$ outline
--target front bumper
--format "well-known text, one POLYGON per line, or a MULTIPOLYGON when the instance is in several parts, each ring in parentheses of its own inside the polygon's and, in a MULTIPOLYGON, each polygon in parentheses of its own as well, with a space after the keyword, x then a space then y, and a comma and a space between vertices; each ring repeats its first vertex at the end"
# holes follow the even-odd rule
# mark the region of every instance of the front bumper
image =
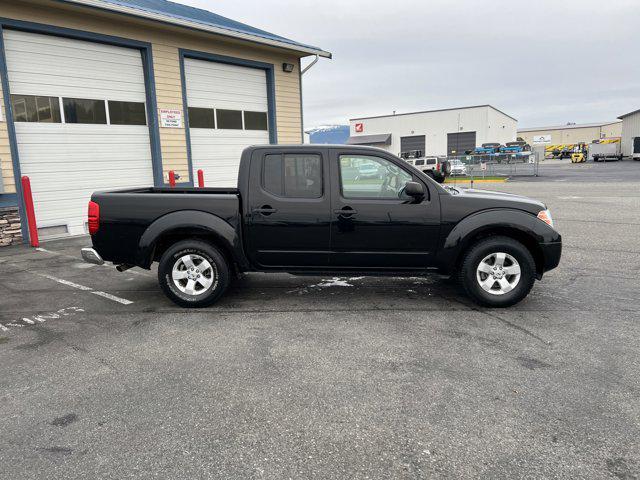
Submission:
POLYGON ((543 272, 549 271, 555 268, 559 265, 560 260, 562 251, 562 241, 556 241, 558 242, 542 243, 540 245, 543 253, 544 261, 543 272))
POLYGON ((92 248, 87 247, 81 249, 81 253, 82 257, 85 262, 93 264, 100 265, 104 264, 104 261, 97 251, 92 248))

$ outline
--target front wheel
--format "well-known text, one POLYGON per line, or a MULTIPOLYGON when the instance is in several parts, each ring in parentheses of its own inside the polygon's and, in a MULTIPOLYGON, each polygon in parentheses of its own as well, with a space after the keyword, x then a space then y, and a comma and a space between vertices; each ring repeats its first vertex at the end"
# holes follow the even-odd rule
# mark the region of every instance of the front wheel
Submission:
POLYGON ((223 255, 213 246, 208 243, 198 240, 184 240, 175 244, 165 251, 160 260, 158 270, 158 277, 161 288, 167 297, 180 306, 190 308, 196 308, 208 306, 216 302, 222 295, 228 286, 230 278, 229 267, 223 255))
POLYGON ((535 262, 529 250, 521 243, 508 237, 495 237, 482 240, 471 246, 464 256, 459 274, 460 282, 469 296, 477 303, 484 306, 498 308, 509 307, 519 302, 527 296, 533 286, 535 279, 535 262))

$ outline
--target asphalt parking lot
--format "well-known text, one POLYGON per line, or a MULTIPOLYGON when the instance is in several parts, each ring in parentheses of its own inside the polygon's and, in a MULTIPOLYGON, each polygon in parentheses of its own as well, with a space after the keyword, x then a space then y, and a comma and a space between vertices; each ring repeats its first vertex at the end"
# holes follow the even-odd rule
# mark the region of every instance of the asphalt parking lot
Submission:
POLYGON ((575 171, 557 165, 566 173, 480 187, 534 196, 548 203, 565 244, 561 266, 538 282, 525 302, 508 310, 477 309, 449 283, 437 278, 337 278, 250 274, 237 283, 218 305, 198 312, 176 308, 160 292, 153 272, 138 270, 118 273, 112 268, 82 264, 77 253, 85 238, 45 243, 40 251, 24 247, 0 249, 0 479, 135 478, 605 478, 640 478, 640 163, 596 165, 625 180, 614 184, 595 174, 572 181, 575 171))

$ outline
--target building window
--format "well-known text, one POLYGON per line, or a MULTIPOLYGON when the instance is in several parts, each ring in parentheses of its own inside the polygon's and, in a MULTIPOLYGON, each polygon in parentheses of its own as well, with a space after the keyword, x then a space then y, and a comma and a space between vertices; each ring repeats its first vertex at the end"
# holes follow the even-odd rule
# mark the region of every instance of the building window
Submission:
POLYGON ((72 124, 107 124, 106 116, 105 101, 103 100, 63 98, 63 103, 65 123, 72 124))
POLYGON ((242 111, 236 110, 217 109, 216 112, 217 129, 236 129, 241 130, 243 127, 242 115, 242 111))
POLYGON ((113 101, 108 101, 110 122, 113 125, 147 125, 146 118, 145 103, 135 102, 113 101))
POLYGON ((189 128, 215 129, 215 114, 213 108, 203 108, 190 107, 188 108, 189 128))
POLYGON ((244 124, 245 130, 256 130, 267 131, 268 127, 267 112, 244 111, 244 124))
POLYGON ((61 123, 61 119, 59 101, 58 97, 39 96, 27 95, 11 95, 12 108, 15 122, 61 123))
POLYGON ((284 154, 286 155, 266 155, 263 164, 263 174, 262 183, 264 190, 274 195, 293 198, 318 198, 322 196, 322 179, 321 156, 315 155, 284 154))

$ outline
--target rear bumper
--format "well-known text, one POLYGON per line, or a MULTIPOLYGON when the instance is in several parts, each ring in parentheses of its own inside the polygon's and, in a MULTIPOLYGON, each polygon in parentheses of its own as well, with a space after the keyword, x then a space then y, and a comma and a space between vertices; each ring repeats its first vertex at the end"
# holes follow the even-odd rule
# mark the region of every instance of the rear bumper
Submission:
POLYGON ((558 242, 542 243, 540 244, 543 254, 544 259, 543 272, 550 271, 558 266, 561 258, 562 248, 562 241, 556 241, 558 242))
POLYGON ((100 265, 104 264, 104 261, 97 251, 92 248, 87 247, 81 249, 81 253, 82 257, 85 262, 93 264, 100 265))

